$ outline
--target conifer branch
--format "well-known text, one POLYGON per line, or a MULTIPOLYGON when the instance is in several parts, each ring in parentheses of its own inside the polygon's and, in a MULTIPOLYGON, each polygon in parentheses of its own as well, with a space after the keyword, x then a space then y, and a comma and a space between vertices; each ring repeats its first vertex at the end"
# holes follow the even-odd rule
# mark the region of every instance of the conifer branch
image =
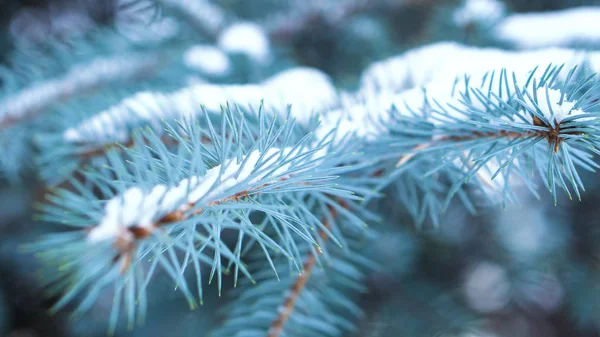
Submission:
MULTIPOLYGON (((102 192, 95 196, 78 181, 72 179, 73 191, 60 189, 48 197, 48 203, 44 208, 48 221, 57 216, 67 224, 81 230, 62 233, 32 245, 32 249, 41 250, 48 259, 57 256, 71 260, 64 280, 58 282, 69 287, 68 294, 57 303, 55 310, 63 307, 86 287, 100 288, 112 283, 117 286, 122 282, 138 282, 139 277, 149 279, 155 267, 161 266, 178 285, 192 308, 196 302, 183 275, 189 265, 200 275, 200 263, 211 265, 211 279, 216 276, 220 290, 224 258, 238 270, 253 279, 241 258, 246 245, 241 242, 235 251, 230 250, 221 237, 222 230, 235 230, 261 247, 268 261, 273 251, 299 263, 297 236, 311 245, 319 246, 318 228, 330 232, 317 218, 305 216, 309 212, 300 200, 307 196, 323 200, 325 193, 347 199, 356 198, 351 191, 331 183, 336 175, 351 169, 344 167, 342 160, 355 161, 351 155, 336 157, 328 154, 323 143, 314 144, 310 134, 298 137, 292 121, 279 126, 259 111, 257 124, 259 133, 247 139, 251 128, 241 119, 235 119, 229 112, 221 115, 221 128, 215 128, 208 117, 205 134, 195 122, 180 124, 178 128, 168 128, 168 134, 178 142, 174 149, 169 149, 151 129, 137 136, 133 147, 120 153, 110 152, 107 158, 111 173, 99 174, 95 171, 83 172, 83 180, 102 192), (106 279, 96 283, 91 274, 106 271, 106 279), (283 235, 276 239, 264 234, 265 227, 283 235), (152 256, 150 271, 144 271, 144 259, 152 256), (209 135, 211 146, 203 145, 202 134, 209 135), (178 250, 186 254, 182 262, 177 256, 178 250), (66 243, 60 247, 51 245, 58 240, 66 243), (68 219, 62 217, 69 210, 68 219), (215 256, 207 256, 211 249, 215 256), (298 205, 291 209, 288 204, 298 205), (257 217, 263 221, 256 224, 257 217)), ((93 301, 93 297, 78 306, 77 312, 85 311, 93 301)), ((145 296, 144 287, 136 290, 139 296, 145 296)))
POLYGON ((319 24, 324 24, 330 27, 340 27, 345 22, 356 16, 374 12, 390 12, 399 11, 410 6, 427 6, 437 0, 423 0, 419 1, 411 0, 392 1, 382 0, 373 0, 369 1, 359 0, 346 0, 334 6, 327 7, 327 1, 310 3, 302 3, 298 8, 294 8, 287 13, 283 13, 275 16, 267 25, 268 34, 271 41, 275 43, 283 43, 291 40, 300 34, 309 30, 319 24))
POLYGON ((226 13, 217 5, 205 0, 190 1, 180 0, 159 0, 159 3, 167 9, 173 11, 182 16, 207 39, 210 41, 216 41, 221 30, 225 27, 226 21, 226 13))
POLYGON ((557 191, 562 188, 570 198, 573 193, 579 199, 584 188, 577 169, 593 170, 599 167, 592 159, 592 155, 599 152, 598 105, 600 86, 595 76, 576 68, 565 70, 563 66, 550 65, 544 69, 535 68, 527 72, 510 74, 506 69, 452 80, 440 78, 433 83, 401 93, 391 100, 389 114, 378 114, 387 131, 369 140, 367 147, 372 154, 381 150, 379 157, 381 164, 390 159, 394 162, 385 169, 390 173, 379 188, 394 184, 405 191, 399 194, 405 204, 414 204, 415 197, 421 200, 409 209, 418 224, 426 213, 437 223, 438 214, 446 209, 454 196, 458 196, 469 211, 476 212, 469 191, 481 193, 493 203, 517 202, 513 188, 527 189, 537 196, 537 179, 541 180, 556 200, 557 191))

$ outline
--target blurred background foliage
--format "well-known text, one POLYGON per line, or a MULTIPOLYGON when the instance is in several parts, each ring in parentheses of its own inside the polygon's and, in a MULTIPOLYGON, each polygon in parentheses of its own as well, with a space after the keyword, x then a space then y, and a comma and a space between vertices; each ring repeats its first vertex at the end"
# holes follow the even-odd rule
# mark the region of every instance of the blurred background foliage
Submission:
MULTIPOLYGON (((556 207, 551 200, 522 197, 520 205, 497 209, 482 209, 475 215, 468 214, 463 207, 450 208, 437 229, 432 226, 417 229, 406 211, 396 205, 386 205, 386 219, 374 227, 380 234, 379 243, 368 253, 384 267, 367 278, 369 291, 359 301, 366 314, 355 335, 373 337, 420 336, 600 336, 600 206, 600 179, 591 175, 587 177, 588 187, 583 201, 559 202, 556 207)), ((329 74, 340 88, 355 89, 361 71, 373 62, 433 41, 452 40, 479 46, 499 46, 499 42, 490 40, 484 22, 473 22, 465 26, 457 25, 451 16, 464 2, 457 0, 405 0, 361 1, 359 6, 340 13, 350 0, 223 0, 215 2, 231 17, 258 22, 270 28, 275 60, 263 69, 241 56, 231 55, 236 71, 227 78, 214 80, 226 83, 258 81, 279 70, 296 64, 315 67, 329 74), (294 26, 295 20, 310 22, 294 26)), ((32 208, 40 193, 36 185, 26 180, 17 185, 4 184, 0 190, 0 335, 13 337, 58 336, 104 336, 110 303, 99 301, 85 317, 72 321, 65 312, 49 316, 46 311, 56 299, 47 297, 40 287, 35 259, 19 250, 19 246, 47 229, 31 221, 32 208)), ((98 27, 117 25, 122 3, 116 0, 2 0, 0 4, 0 46, 2 62, 8 62, 14 50, 43 46, 49 40, 66 40, 85 35, 98 27)), ((221 318, 218 310, 227 300, 217 298, 216 291, 206 291, 205 305, 191 312, 167 283, 154 282, 150 293, 161 294, 151 304, 146 325, 121 335, 146 336, 205 336, 221 318)), ((505 12, 542 12, 578 6, 600 5, 598 0, 507 0, 505 12)), ((600 41, 586 47, 600 49, 600 41)))

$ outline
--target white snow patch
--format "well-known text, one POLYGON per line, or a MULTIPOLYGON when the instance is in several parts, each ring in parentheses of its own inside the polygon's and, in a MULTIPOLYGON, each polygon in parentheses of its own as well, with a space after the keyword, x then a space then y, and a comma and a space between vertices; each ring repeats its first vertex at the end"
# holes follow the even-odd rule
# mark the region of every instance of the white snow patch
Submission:
POLYGON ((331 80, 328 75, 318 69, 307 67, 295 67, 280 72, 265 80, 263 84, 270 87, 287 88, 291 90, 324 90, 329 94, 335 94, 335 89, 331 80))
POLYGON ((496 22, 504 16, 505 12, 505 7, 502 2, 495 0, 465 0, 464 5, 455 10, 452 15, 453 17, 453 21, 458 25, 464 27, 472 24, 476 22, 482 22, 487 24, 496 22))
POLYGON ((460 44, 448 42, 442 42, 421 47, 410 50, 404 54, 373 63, 362 72, 360 83, 361 90, 369 91, 386 90, 396 92, 408 89, 421 84, 431 81, 434 75, 446 67, 445 63, 456 62, 455 57, 464 47, 460 44))
POLYGON ((491 262, 481 262, 472 268, 466 276, 464 287, 464 291, 467 300, 471 307, 477 311, 486 313, 493 312, 503 309, 508 303, 510 299, 510 291, 511 289, 508 274, 505 269, 501 266, 491 262))
POLYGON ((600 52, 588 52, 570 49, 558 48, 552 48, 528 51, 509 51, 492 48, 479 48, 466 46, 452 42, 439 42, 411 50, 401 55, 374 63, 365 70, 361 76, 361 90, 385 90, 395 92, 400 92, 418 86, 445 79, 449 83, 457 77, 463 77, 469 74, 472 83, 481 83, 484 74, 494 69, 498 72, 505 67, 511 76, 514 71, 517 75, 526 76, 533 69, 538 66, 542 68, 550 64, 558 65, 565 64, 565 69, 570 69, 576 65, 584 63, 587 59, 600 58, 600 52))
POLYGON ((222 32, 218 38, 217 45, 225 51, 233 53, 241 53, 246 54, 258 63, 268 63, 270 60, 270 46, 266 31, 260 26, 250 22, 239 22, 228 27, 222 32))
POLYGON ((157 56, 142 54, 131 54, 108 58, 97 58, 87 64, 79 64, 72 67, 62 78, 47 80, 31 86, 3 99, 0 103, 0 120, 5 118, 12 119, 19 119, 40 111, 58 100, 70 97, 76 93, 93 89, 115 80, 131 78, 158 64, 159 60, 157 56))
POLYGON ((320 116, 320 126, 315 130, 315 134, 318 139, 322 139, 335 128, 337 128, 333 141, 335 144, 350 134, 370 140, 372 140, 385 131, 385 123, 389 121, 390 111, 395 106, 404 104, 403 97, 399 95, 388 92, 362 92, 355 95, 342 95, 342 103, 340 108, 329 111, 320 116))
POLYGON ((123 142, 129 139, 129 127, 146 122, 158 133, 163 133, 162 120, 185 119, 201 115, 203 107, 210 111, 220 111, 221 107, 229 104, 257 110, 262 103, 268 113, 280 113, 284 118, 288 105, 292 106, 292 115, 298 122, 306 125, 314 112, 323 111, 337 104, 337 94, 331 80, 320 71, 308 68, 292 68, 269 79, 261 85, 225 85, 203 84, 194 85, 169 94, 144 91, 124 99, 118 104, 103 111, 64 131, 62 138, 69 142, 123 142))
MULTIPOLYGON (((415 49, 397 57, 375 63, 364 72, 361 81, 361 92, 374 92, 378 91, 388 96, 390 92, 398 94, 397 101, 405 101, 408 108, 402 104, 395 106, 402 112, 408 112, 409 108, 415 111, 420 111, 427 107, 423 101, 436 102, 447 108, 450 118, 465 118, 465 116, 447 105, 465 106, 457 92, 464 91, 467 77, 471 88, 485 87, 484 92, 490 89, 504 100, 508 99, 505 84, 498 81, 502 69, 506 71, 508 79, 508 88, 511 94, 515 93, 513 73, 518 83, 523 86, 534 68, 539 67, 534 75, 540 78, 545 67, 550 64, 557 66, 564 64, 563 70, 557 76, 564 79, 573 66, 587 63, 593 69, 600 67, 600 53, 555 48, 518 52, 489 48, 476 48, 464 46, 456 43, 443 42, 415 49), (495 74, 490 87, 491 73, 495 74)), ((571 111, 574 103, 565 102, 559 107, 555 98, 552 108, 556 109, 561 121, 568 114, 580 114, 582 111, 571 111)), ((471 95, 471 106, 483 111, 486 107, 475 95, 471 95)), ((450 119, 443 114, 437 113, 430 118, 431 123, 438 124, 450 119)), ((547 113, 551 114, 544 96, 543 105, 547 113)), ((551 94, 560 96, 560 92, 551 90, 551 94)))
MULTIPOLYGON (((321 71, 313 68, 305 67, 295 67, 281 72, 264 81, 262 85, 270 90, 274 95, 270 98, 275 102, 281 100, 283 104, 292 104, 292 115, 301 124, 306 125, 314 112, 322 112, 338 104, 338 93, 333 83, 328 75, 321 71)), ((265 97, 265 103, 270 105, 268 97, 265 97)), ((276 111, 285 111, 285 109, 278 108, 276 111)))
MULTIPOLYGON (((547 89, 542 87, 536 90, 537 104, 535 102, 534 98, 525 97, 527 106, 533 110, 537 111, 541 111, 542 115, 549 121, 552 127, 557 124, 559 124, 566 118, 570 116, 582 115, 587 113, 579 109, 573 109, 576 102, 568 101, 564 97, 562 102, 560 102, 561 96, 561 91, 553 89, 547 89)), ((527 116, 533 124, 532 118, 528 112, 527 116)), ((584 119, 592 119, 592 117, 587 117, 584 119)))
POLYGON ((170 102, 168 97, 162 94, 154 92, 143 91, 126 98, 117 105, 111 107, 71 128, 66 129, 63 134, 63 139, 68 142, 76 143, 89 141, 102 142, 125 142, 129 139, 128 126, 135 122, 140 121, 148 122, 154 130, 160 130, 162 125, 158 116, 166 117, 164 113, 173 111, 168 109, 170 102))
MULTIPOLYGON (((452 88, 454 80, 441 79, 440 81, 434 81, 423 86, 417 86, 400 93, 383 90, 364 90, 352 95, 341 95, 341 107, 328 112, 321 115, 321 123, 315 132, 318 137, 323 138, 333 129, 337 127, 334 142, 338 141, 350 134, 372 141, 385 132, 393 110, 402 115, 427 112, 430 116, 430 123, 440 124, 450 120, 447 115, 435 114, 435 118, 431 118, 431 112, 427 103, 431 104, 435 100, 444 106, 451 104, 458 106, 462 105, 457 94, 453 95, 452 88)), ((456 118, 464 118, 464 114, 459 113, 453 109, 448 109, 449 116, 456 118)))
POLYGON ((225 76, 231 72, 231 66, 229 58, 222 50, 211 45, 195 45, 186 50, 183 55, 184 64, 191 69, 197 70, 205 74, 212 76, 225 76))
POLYGON ((555 46, 565 46, 575 43, 600 43, 600 7, 578 7, 558 11, 537 13, 523 13, 513 14, 509 16, 503 21, 499 25, 495 30, 495 35, 500 39, 512 43, 519 48, 525 49, 555 46))

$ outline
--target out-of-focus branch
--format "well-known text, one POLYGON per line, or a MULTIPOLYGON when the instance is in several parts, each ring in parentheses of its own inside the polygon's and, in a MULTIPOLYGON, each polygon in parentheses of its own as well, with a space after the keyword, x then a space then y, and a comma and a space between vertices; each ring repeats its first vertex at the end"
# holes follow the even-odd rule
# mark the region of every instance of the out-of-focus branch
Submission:
POLYGON ((373 12, 383 12, 398 11, 410 6, 429 6, 433 0, 349 0, 342 2, 337 2, 333 5, 328 5, 326 1, 313 1, 308 4, 303 3, 302 7, 293 9, 286 13, 280 14, 271 19, 266 25, 266 29, 270 39, 273 43, 278 43, 288 41, 300 33, 305 31, 318 24, 325 23, 330 26, 338 26, 349 19, 358 15, 373 12))

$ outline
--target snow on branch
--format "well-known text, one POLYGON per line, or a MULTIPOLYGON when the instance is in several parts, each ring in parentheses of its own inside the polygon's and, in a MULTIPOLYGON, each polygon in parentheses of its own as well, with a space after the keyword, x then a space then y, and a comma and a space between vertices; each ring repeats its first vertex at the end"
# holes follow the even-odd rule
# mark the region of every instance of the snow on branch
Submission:
POLYGON ((332 130, 336 130, 334 142, 339 142, 344 139, 354 141, 356 138, 371 141, 375 139, 386 132, 385 122, 389 120, 390 110, 394 105, 403 104, 405 98, 400 95, 384 91, 380 92, 370 91, 365 91, 357 93, 343 93, 340 98, 340 107, 323 113, 320 117, 320 124, 315 132, 318 138, 326 137, 332 130))
MULTIPOLYGON (((317 134, 327 134, 332 128, 339 127, 338 138, 350 133, 368 140, 373 140, 385 133, 385 125, 390 119, 390 111, 396 107, 400 109, 407 106, 412 110, 420 110, 428 99, 443 101, 457 100, 459 96, 452 96, 460 81, 464 82, 464 76, 468 76, 470 83, 483 83, 492 69, 499 72, 505 69, 516 74, 521 82, 527 79, 530 71, 539 64, 566 64, 565 69, 594 59, 598 53, 588 53, 565 49, 551 49, 527 52, 514 52, 488 48, 476 48, 448 42, 441 42, 412 50, 402 55, 375 63, 365 70, 362 76, 360 90, 356 93, 342 95, 341 107, 324 113, 321 119, 322 128, 317 129, 317 134), (441 54, 444 58, 444 62, 438 61, 441 54)), ((559 76, 566 76, 566 72, 562 72, 559 76)), ((499 89, 494 81, 491 85, 499 89)), ((508 85, 513 87, 513 82, 509 81, 508 85)))
POLYGON ((159 65, 160 59, 157 55, 135 53, 127 55, 123 55, 107 58, 97 58, 88 63, 75 65, 62 77, 45 81, 31 86, 20 91, 16 94, 4 97, 0 103, 0 127, 4 128, 24 119, 31 118, 44 109, 52 105, 79 93, 89 91, 105 85, 116 80, 126 80, 140 76, 159 65))
POLYGON ((471 178, 478 179, 480 188, 491 184, 495 185, 493 190, 500 193, 503 201, 515 201, 509 178, 519 178, 533 193, 537 194, 531 170, 526 169, 533 167, 555 199, 558 189, 563 189, 570 198, 572 190, 578 198, 584 188, 576 167, 588 170, 599 167, 592 159, 592 154, 600 152, 600 131, 597 127, 598 99, 600 95, 599 82, 591 76, 576 72, 574 68, 568 71, 562 67, 549 65, 545 70, 539 68, 520 75, 506 71, 488 73, 483 82, 464 80, 459 80, 451 94, 441 95, 436 93, 426 98, 420 107, 397 106, 390 119, 398 124, 390 128, 391 140, 384 140, 373 147, 386 151, 382 155, 387 156, 394 152, 393 148, 406 150, 397 163, 395 176, 417 165, 419 160, 432 161, 429 171, 423 176, 443 174, 449 177, 452 185, 445 204, 471 178))
POLYGON ((267 80, 262 85, 224 85, 202 84, 194 85, 169 94, 143 91, 126 98, 119 104, 99 113, 64 131, 63 136, 64 140, 72 143, 97 142, 101 143, 114 142, 128 142, 130 127, 148 123, 157 132, 161 132, 163 120, 180 120, 203 116, 203 108, 209 111, 218 112, 226 105, 257 109, 263 104, 266 110, 285 115, 288 105, 292 105, 295 117, 305 125, 313 113, 324 109, 335 104, 337 99, 336 91, 327 76, 309 68, 299 68, 285 71, 267 80))
POLYGON ((217 45, 222 49, 230 53, 241 53, 247 55, 258 64, 267 64, 272 56, 271 52, 269 39, 264 30, 260 25, 250 22, 238 22, 229 26, 222 31, 217 40, 217 45))
POLYGON ((588 59, 597 58, 600 53, 580 51, 571 49, 553 48, 529 51, 509 51, 492 48, 479 48, 466 46, 452 42, 440 42, 417 48, 398 56, 374 63, 365 70, 361 77, 361 90, 372 91, 386 91, 399 92, 443 80, 452 81, 457 77, 468 75, 472 77, 482 78, 488 72, 493 69, 499 70, 506 68, 518 74, 525 74, 538 65, 557 64, 565 64, 566 69, 578 65, 583 65, 588 59))
POLYGON ((476 23, 494 24, 504 16, 506 10, 503 2, 496 0, 466 0, 463 5, 454 10, 452 14, 453 21, 459 26, 464 27, 468 27, 476 23))
MULTIPOLYGON (((137 236, 145 237, 149 235, 157 228, 178 221, 183 221, 191 216, 201 214, 206 208, 196 208, 200 204, 209 207, 216 206, 229 201, 236 201, 260 193, 261 188, 267 188, 276 183, 286 181, 289 177, 284 174, 291 170, 291 163, 275 165, 280 158, 298 156, 292 152, 299 148, 290 148, 280 149, 272 148, 263 153, 255 150, 240 160, 233 158, 208 170, 205 175, 186 178, 180 181, 171 187, 161 184, 154 186, 149 190, 145 192, 138 187, 133 187, 126 190, 119 195, 108 200, 104 208, 104 214, 98 225, 92 228, 87 236, 91 243, 108 239, 115 240, 124 233, 137 233, 129 236, 127 240, 137 236), (236 187, 244 185, 248 187, 239 191, 236 187), (237 192, 225 193, 232 189, 237 192)), ((317 159, 308 156, 307 159, 317 159)))
POLYGON ((529 49, 548 47, 587 45, 600 45, 600 7, 575 7, 568 9, 550 12, 530 13, 519 13, 510 15, 497 26, 494 33, 497 39, 510 43, 518 48, 529 49))
POLYGON ((184 52, 183 57, 184 63, 187 67, 198 71, 209 76, 221 77, 226 76, 232 71, 232 66, 228 56, 224 51, 214 46, 207 44, 203 44, 201 45, 195 45, 190 47, 184 52))

